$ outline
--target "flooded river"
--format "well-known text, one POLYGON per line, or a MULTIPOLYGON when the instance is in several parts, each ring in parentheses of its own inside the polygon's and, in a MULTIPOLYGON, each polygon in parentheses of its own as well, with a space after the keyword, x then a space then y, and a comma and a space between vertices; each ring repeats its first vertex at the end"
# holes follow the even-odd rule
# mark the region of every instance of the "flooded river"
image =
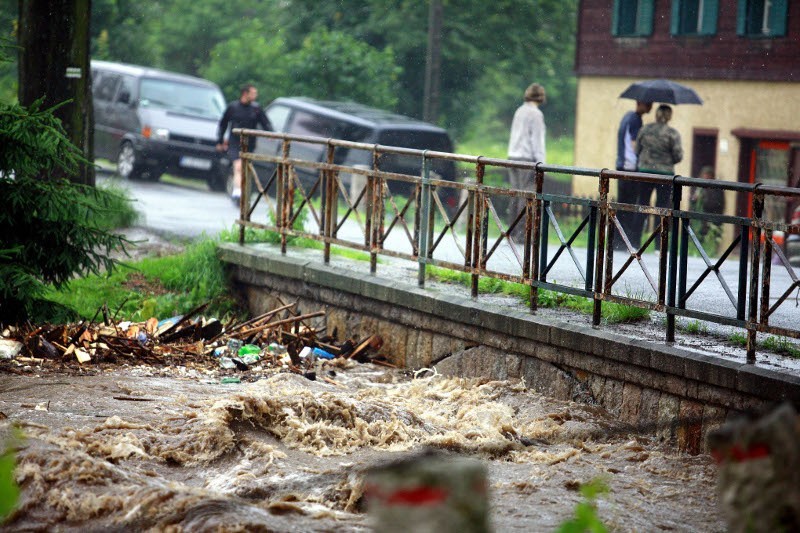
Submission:
POLYGON ((12 424, 20 425, 26 437, 18 454, 16 476, 23 492, 19 508, 1 530, 337 531, 370 530, 370 521, 363 508, 364 471, 426 447, 483 459, 488 468, 492 526, 498 531, 552 531, 571 516, 582 497, 577 489, 583 483, 602 479, 610 491, 598 501, 599 516, 611 531, 725 531, 716 505, 714 465, 708 457, 679 454, 631 431, 599 408, 549 399, 526 390, 519 382, 479 381, 430 376, 418 380, 397 370, 348 363, 349 368, 333 367, 318 370, 317 382, 294 374, 274 374, 250 383, 221 384, 218 376, 201 372, 128 367, 110 369, 95 375, 0 375, 0 432, 7 435, 12 424))

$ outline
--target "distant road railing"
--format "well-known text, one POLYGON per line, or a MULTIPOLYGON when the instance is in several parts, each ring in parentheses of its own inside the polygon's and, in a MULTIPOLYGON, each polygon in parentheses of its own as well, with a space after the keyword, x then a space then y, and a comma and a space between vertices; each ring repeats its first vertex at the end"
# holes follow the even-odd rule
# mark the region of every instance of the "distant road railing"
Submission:
POLYGON ((594 326, 600 325, 603 302, 613 302, 666 313, 666 342, 675 341, 676 316, 746 329, 748 363, 755 363, 757 332, 800 339, 800 314, 795 307, 800 281, 775 237, 800 234, 800 226, 767 219, 765 204, 800 202, 800 189, 685 177, 548 165, 252 130, 234 130, 242 135, 243 185, 240 220, 240 242, 244 244, 246 227, 278 231, 283 254, 290 236, 304 237, 323 242, 324 261, 329 263, 332 244, 369 253, 371 273, 376 274, 379 254, 417 262, 419 286, 424 286, 428 264, 471 274, 471 296, 477 299, 479 278, 490 277, 526 285, 530 288, 530 309, 536 312, 539 288, 592 299, 594 326), (685 187, 722 190, 753 216, 735 216, 694 212, 681 207, 685 187), (611 181, 647 183, 669 188, 669 203, 660 207, 614 202, 609 195, 611 181), (597 198, 578 198, 545 190, 545 173, 567 175, 596 182, 597 198), (524 169, 533 173, 532 190, 519 190, 483 184, 487 168, 524 169), (473 179, 458 183, 441 179, 430 170, 435 160, 447 160, 475 165, 473 179), (387 158, 415 159, 419 176, 383 171, 380 164, 387 158), (338 163, 346 151, 367 152, 371 165, 346 166, 338 163), (276 147, 275 155, 249 152, 247 136, 258 137, 276 147), (643 223, 646 217, 651 223, 640 244, 630 241, 630 219, 643 223), (555 263, 572 269, 577 283, 559 282, 554 276, 555 263), (308 152, 310 146, 323 156, 314 161, 292 157, 292 149, 308 152), (496 200, 517 200, 518 209, 498 214, 496 200), (568 230, 553 204, 572 206, 568 230), (704 246, 708 227, 716 227, 725 238, 704 246), (722 298, 724 305, 712 309, 696 303, 713 296, 722 298), (262 202, 269 213, 264 223, 253 221, 254 212, 262 202), (787 271, 772 288, 773 266, 787 271), (637 280, 645 290, 627 291, 631 280, 637 280), (553 252, 547 244, 552 240, 557 248, 553 252), (721 268, 729 265, 735 276, 721 268), (309 222, 298 228, 298 220, 309 222))

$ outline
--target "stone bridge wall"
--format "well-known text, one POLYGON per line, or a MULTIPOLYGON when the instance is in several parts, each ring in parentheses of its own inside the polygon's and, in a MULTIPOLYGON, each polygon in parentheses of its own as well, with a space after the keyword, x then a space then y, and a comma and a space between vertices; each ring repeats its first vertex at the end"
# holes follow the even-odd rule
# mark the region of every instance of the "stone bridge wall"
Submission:
POLYGON ((631 430, 653 434, 681 449, 695 453, 704 450, 706 433, 733 414, 761 412, 785 400, 800 406, 800 378, 764 368, 705 355, 656 343, 632 339, 601 330, 548 320, 520 311, 495 308, 469 298, 439 294, 408 284, 326 265, 320 260, 301 259, 281 255, 277 247, 222 244, 219 251, 252 312, 259 313, 278 306, 279 297, 283 302, 298 300, 303 313, 326 308, 327 332, 359 338, 378 333, 386 341, 381 351, 395 364, 413 369, 435 365, 439 373, 457 376, 523 380, 527 387, 554 398, 598 405, 634 426, 631 430))

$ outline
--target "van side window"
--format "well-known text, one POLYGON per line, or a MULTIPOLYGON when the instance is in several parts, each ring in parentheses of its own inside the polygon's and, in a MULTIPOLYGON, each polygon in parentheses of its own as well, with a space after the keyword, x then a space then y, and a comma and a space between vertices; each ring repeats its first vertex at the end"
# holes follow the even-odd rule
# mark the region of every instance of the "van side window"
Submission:
POLYGON ((98 100, 105 101, 112 101, 117 91, 120 80, 120 76, 115 74, 106 73, 102 73, 99 80, 96 84, 93 93, 93 97, 98 100))
MULTIPOLYGON (((338 164, 351 163, 349 164, 369 165, 371 161, 372 156, 371 152, 358 149, 352 149, 341 147, 335 147, 334 163, 338 164)), ((341 139, 354 142, 367 142, 367 138, 373 130, 359 125, 342 122, 334 136, 341 139)))
POLYGON ((334 130, 334 123, 331 119, 299 110, 294 113, 291 126, 289 129, 290 132, 295 134, 322 137, 332 137, 334 130))
POLYGON ((285 132, 287 120, 290 112, 290 108, 280 105, 275 105, 270 107, 266 110, 266 114, 273 128, 277 132, 285 132))
POLYGON ((136 79, 131 76, 121 76, 121 84, 115 102, 123 104, 129 104, 136 100, 136 79))

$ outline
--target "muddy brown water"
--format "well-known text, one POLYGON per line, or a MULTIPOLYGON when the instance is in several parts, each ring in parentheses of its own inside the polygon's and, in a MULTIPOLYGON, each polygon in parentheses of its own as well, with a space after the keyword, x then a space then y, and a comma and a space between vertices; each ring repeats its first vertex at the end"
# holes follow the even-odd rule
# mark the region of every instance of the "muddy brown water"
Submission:
POLYGON ((611 491, 597 503, 600 517, 612 531, 725 531, 716 504, 714 466, 708 457, 683 455, 631 431, 600 408, 553 400, 526 390, 519 382, 477 381, 434 376, 421 379, 371 365, 353 365, 349 368, 319 369, 321 376, 333 369, 335 385, 290 374, 266 375, 253 383, 219 384, 219 375, 175 369, 119 368, 88 376, 50 374, 0 375, 0 432, 7 436, 12 424, 19 424, 26 436, 18 454, 16 476, 23 492, 19 508, 0 531, 52 530, 291 531, 358 531, 371 529, 362 500, 364 470, 428 446, 479 458, 488 464, 492 525, 498 531, 552 531, 572 515, 582 498, 576 487, 600 477, 611 491))

